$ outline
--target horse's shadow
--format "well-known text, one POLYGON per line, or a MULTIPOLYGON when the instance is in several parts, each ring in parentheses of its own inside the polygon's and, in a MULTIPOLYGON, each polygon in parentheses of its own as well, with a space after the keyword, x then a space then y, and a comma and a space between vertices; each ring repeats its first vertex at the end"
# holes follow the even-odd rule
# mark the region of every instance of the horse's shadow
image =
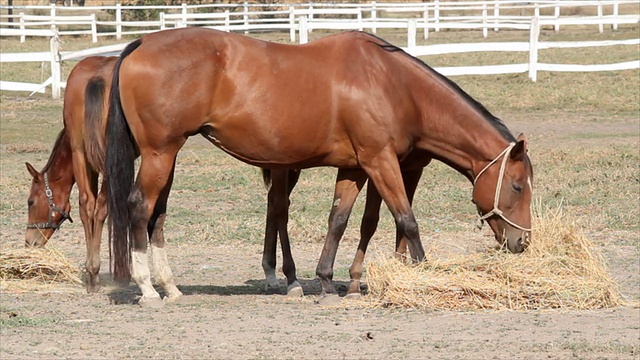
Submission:
MULTIPOLYGON (((267 293, 265 289, 265 279, 250 279, 239 285, 226 285, 222 286, 214 285, 178 285, 178 289, 186 296, 208 295, 225 296, 251 295, 280 296, 286 295, 287 283, 283 280, 280 281, 280 294, 267 293)), ((118 305, 127 304, 136 304, 141 296, 140 290, 134 283, 110 287, 106 294, 109 297, 110 303, 118 305)), ((318 296, 321 292, 321 283, 316 279, 298 279, 303 289, 305 296, 318 296)), ((332 281, 340 296, 346 295, 349 285, 349 281, 332 281)), ((156 285, 154 286, 162 298, 166 295, 160 286, 156 285)), ((366 286, 361 286, 362 291, 366 293, 366 286)))

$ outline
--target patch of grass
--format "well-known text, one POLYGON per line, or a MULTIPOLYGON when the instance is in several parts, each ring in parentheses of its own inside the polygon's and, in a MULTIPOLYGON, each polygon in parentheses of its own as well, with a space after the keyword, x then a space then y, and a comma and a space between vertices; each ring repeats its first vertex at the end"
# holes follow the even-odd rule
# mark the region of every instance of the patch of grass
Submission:
POLYGON ((59 319, 48 317, 30 317, 21 315, 18 311, 7 311, 3 310, 0 314, 0 328, 5 329, 21 327, 39 327, 46 326, 52 324, 58 323, 59 319))
POLYGON ((560 344, 560 349, 573 351, 577 353, 585 353, 591 354, 598 353, 610 355, 611 354, 623 354, 633 356, 637 356, 639 352, 638 347, 634 345, 625 344, 614 341, 602 343, 593 343, 585 340, 579 341, 567 341, 560 344))

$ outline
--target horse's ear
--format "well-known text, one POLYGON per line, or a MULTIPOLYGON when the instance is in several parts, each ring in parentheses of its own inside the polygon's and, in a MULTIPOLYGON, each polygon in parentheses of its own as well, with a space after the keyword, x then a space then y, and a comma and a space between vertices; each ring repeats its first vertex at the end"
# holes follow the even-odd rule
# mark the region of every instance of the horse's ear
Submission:
POLYGON ((34 179, 38 180, 40 175, 36 169, 28 162, 25 163, 27 169, 34 179))
POLYGON ((527 149, 527 141, 526 136, 522 133, 520 133, 517 138, 516 140, 516 144, 513 148, 511 152, 511 158, 514 160, 519 161, 523 160, 525 155, 526 155, 527 149))

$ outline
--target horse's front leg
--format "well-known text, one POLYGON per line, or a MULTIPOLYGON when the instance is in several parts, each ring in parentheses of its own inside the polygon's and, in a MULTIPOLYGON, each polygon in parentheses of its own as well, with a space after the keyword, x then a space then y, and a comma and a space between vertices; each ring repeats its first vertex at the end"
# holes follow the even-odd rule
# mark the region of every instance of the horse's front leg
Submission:
POLYGON ((97 205, 96 195, 97 193, 97 174, 90 167, 87 163, 84 154, 80 151, 74 151, 73 156, 73 170, 79 194, 79 212, 84 231, 86 248, 85 268, 87 273, 87 278, 86 289, 88 293, 98 292, 100 285, 99 274, 100 266, 100 249, 101 233, 95 234, 95 209, 97 205))

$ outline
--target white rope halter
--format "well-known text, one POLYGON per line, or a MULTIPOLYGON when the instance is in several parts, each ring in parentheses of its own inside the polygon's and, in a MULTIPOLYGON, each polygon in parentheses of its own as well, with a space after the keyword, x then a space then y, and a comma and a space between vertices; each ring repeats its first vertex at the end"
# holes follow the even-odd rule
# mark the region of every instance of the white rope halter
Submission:
POLYGON ((512 142, 501 153, 484 167, 476 176, 473 181, 474 188, 479 177, 490 167, 502 157, 503 159, 500 167, 500 171, 496 187, 494 199, 493 209, 484 215, 480 214, 480 219, 481 223, 490 217, 495 215, 498 216, 512 226, 520 230, 530 232, 532 228, 526 228, 515 223, 508 219, 498 207, 502 185, 506 168, 506 164, 509 156, 516 143, 512 142))

